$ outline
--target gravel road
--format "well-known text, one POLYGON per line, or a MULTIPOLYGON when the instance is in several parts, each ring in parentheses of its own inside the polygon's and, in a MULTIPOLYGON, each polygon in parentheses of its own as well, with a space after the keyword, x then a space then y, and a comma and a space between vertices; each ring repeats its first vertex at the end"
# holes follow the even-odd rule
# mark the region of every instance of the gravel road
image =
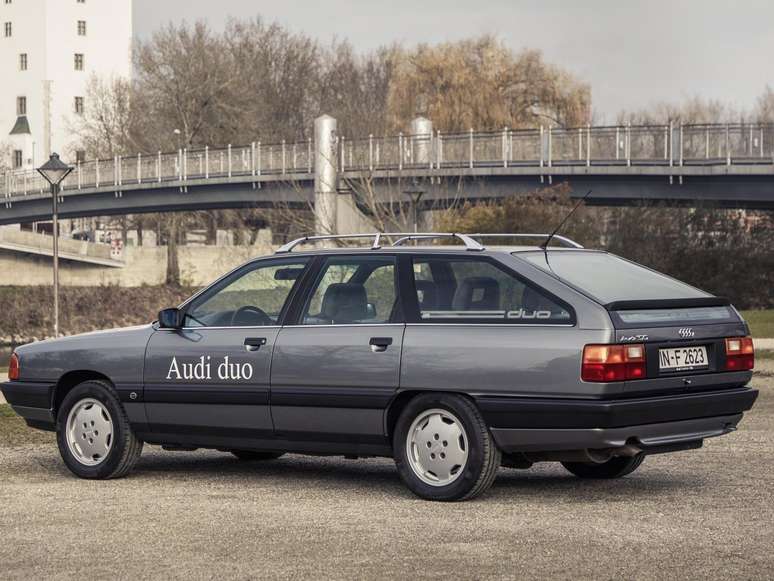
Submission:
POLYGON ((391 462, 384 460, 351 460, 289 456, 268 463, 241 463, 226 454, 214 452, 174 453, 148 447, 134 473, 124 480, 103 482, 79 481, 67 473, 48 435, 29 444, 0 444, 0 577, 7 579, 54 578, 100 579, 105 578, 365 578, 453 577, 470 578, 771 578, 774 566, 774 378, 758 377, 755 382, 764 393, 737 433, 707 442, 702 450, 648 458, 639 471, 620 481, 580 482, 556 465, 544 464, 527 471, 502 470, 492 490, 477 501, 455 504, 428 503, 412 496, 402 485, 391 462))

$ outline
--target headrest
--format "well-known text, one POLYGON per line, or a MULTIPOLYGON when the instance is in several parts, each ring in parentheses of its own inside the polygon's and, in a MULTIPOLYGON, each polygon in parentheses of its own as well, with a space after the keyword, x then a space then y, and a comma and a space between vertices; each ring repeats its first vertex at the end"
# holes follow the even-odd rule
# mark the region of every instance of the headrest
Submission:
POLYGON ((438 291, 437 286, 434 282, 425 280, 416 280, 415 284, 417 292, 420 309, 425 310, 433 310, 437 308, 438 302, 438 291))
POLYGON ((352 283, 334 283, 327 288, 322 303, 321 316, 330 319, 335 323, 348 323, 367 319, 367 293, 364 285, 352 283))
POLYGON ((488 277, 470 277, 463 280, 460 284, 455 294, 453 304, 454 308, 460 310, 496 310, 500 309, 500 290, 499 283, 494 278, 488 277))

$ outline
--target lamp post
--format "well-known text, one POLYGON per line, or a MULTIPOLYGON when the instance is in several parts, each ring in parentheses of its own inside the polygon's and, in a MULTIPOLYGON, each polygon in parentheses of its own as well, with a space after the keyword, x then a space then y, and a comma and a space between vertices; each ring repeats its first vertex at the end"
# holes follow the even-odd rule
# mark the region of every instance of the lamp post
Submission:
POLYGON ((58 223, 58 198, 61 183, 73 168, 67 165, 61 161, 57 153, 52 153, 48 161, 37 170, 46 180, 50 185, 52 200, 52 222, 53 244, 53 272, 54 294, 54 337, 59 337, 59 279, 58 256, 58 238, 59 234, 58 223))

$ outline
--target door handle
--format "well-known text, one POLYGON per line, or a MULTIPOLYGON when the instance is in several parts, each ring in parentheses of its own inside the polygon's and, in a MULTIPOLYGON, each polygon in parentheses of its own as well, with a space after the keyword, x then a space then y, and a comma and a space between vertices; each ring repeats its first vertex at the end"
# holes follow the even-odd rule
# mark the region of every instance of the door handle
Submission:
POLYGON ((382 352, 386 351, 388 346, 392 345, 393 341, 392 337, 374 337, 370 339, 369 344, 373 352, 382 352))
POLYGON ((267 343, 267 339, 264 337, 260 337, 258 338, 245 338, 244 344, 246 351, 253 352, 258 350, 267 343))

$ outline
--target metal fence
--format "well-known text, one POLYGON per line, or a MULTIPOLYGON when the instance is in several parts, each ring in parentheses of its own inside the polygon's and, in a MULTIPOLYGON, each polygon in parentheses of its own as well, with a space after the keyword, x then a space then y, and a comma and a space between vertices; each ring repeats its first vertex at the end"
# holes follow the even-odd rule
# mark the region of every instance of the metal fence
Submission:
MULTIPOLYGON (((536 129, 479 132, 473 131, 451 134, 402 135, 353 139, 339 137, 333 162, 341 172, 390 170, 395 171, 456 169, 489 167, 626 166, 660 165, 665 166, 774 164, 774 124, 709 124, 704 125, 603 126, 574 128, 543 127, 536 129)), ((187 149, 171 153, 141 154, 78 163, 63 184, 63 193, 96 188, 125 188, 133 185, 246 176, 287 175, 291 179, 313 172, 314 156, 312 140, 302 142, 265 144, 255 142, 245 146, 187 149)), ((35 170, 7 172, 0 182, 0 198, 9 199, 47 192, 49 186, 35 170)))

